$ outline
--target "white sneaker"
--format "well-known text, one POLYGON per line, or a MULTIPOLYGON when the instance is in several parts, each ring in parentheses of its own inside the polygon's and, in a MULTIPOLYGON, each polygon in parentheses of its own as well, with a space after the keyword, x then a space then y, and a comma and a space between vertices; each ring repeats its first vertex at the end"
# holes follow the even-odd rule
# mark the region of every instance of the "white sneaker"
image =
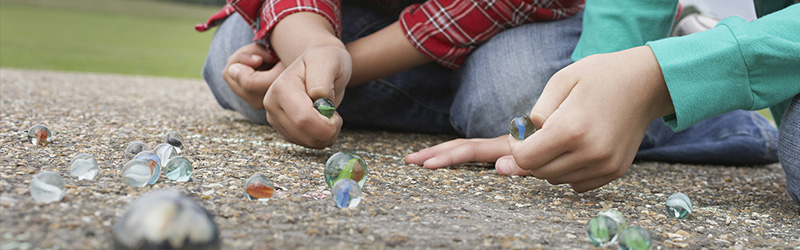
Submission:
POLYGON ((719 21, 718 19, 708 16, 696 13, 686 16, 678 21, 672 32, 671 36, 682 36, 702 31, 708 30, 714 28, 719 21))

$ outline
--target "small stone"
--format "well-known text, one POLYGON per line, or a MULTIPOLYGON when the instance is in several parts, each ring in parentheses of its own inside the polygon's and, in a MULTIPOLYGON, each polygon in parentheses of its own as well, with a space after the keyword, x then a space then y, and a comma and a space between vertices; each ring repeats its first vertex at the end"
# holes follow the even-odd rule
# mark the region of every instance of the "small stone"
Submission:
POLYGON ((185 182, 190 180, 193 168, 191 162, 186 158, 182 156, 175 156, 168 160, 164 170, 166 176, 169 180, 181 182, 185 182))
POLYGON ((130 142, 126 148, 125 148, 124 152, 127 160, 131 160, 138 154, 143 151, 150 151, 150 148, 145 143, 138 141, 134 141, 136 142, 130 142))
POLYGON ((591 243, 596 246, 605 246, 609 244, 613 244, 616 240, 618 231, 617 222, 611 218, 607 216, 603 215, 597 215, 591 219, 588 223, 587 231, 587 235, 591 243))
POLYGON ((320 98, 316 100, 315 100, 313 104, 315 109, 317 109, 319 113, 329 118, 335 113, 335 105, 330 99, 326 98, 320 98))
POLYGON ((154 151, 158 157, 161 161, 161 167, 166 166, 167 160, 170 159, 175 156, 179 154, 178 153, 175 147, 170 144, 166 143, 161 143, 155 147, 154 151))
POLYGON ((142 151, 135 156, 134 159, 142 159, 148 161, 148 165, 150 166, 151 172, 151 177, 146 184, 152 184, 156 183, 160 175, 161 171, 161 161, 157 154, 152 151, 142 151))
POLYGON ((123 181, 126 185, 133 186, 143 187, 147 185, 149 181, 152 177, 152 170, 154 167, 154 161, 147 159, 135 159, 127 162, 124 166, 122 172, 122 177, 123 181))
POLYGON ((50 171, 42 171, 35 175, 30 183, 30 192, 35 201, 39 202, 48 203, 59 201, 64 197, 66 190, 65 184, 63 178, 57 173, 50 171))
POLYGON ((353 208, 357 207, 360 202, 362 198, 362 194, 361 189, 358 183, 351 179, 347 178, 344 178, 337 181, 333 186, 332 190, 333 196, 333 200, 336 206, 340 208, 353 208))
POLYGON ((92 155, 84 153, 80 153, 74 157, 71 161, 70 166, 70 172, 72 177, 76 177, 80 180, 93 180, 97 174, 99 170, 98 164, 96 160, 92 155))
POLYGON ((349 178, 357 182, 360 188, 362 189, 368 177, 368 170, 365 161, 360 157, 353 154, 342 152, 338 152, 327 160, 324 172, 327 184, 331 189, 335 182, 341 179, 349 178))
POLYGON ((529 116, 525 115, 518 115, 511 119, 509 126, 509 130, 512 137, 519 140, 523 140, 533 134, 536 130, 536 128, 529 116))
POLYGON ((669 196, 665 204, 666 208, 666 212, 668 216, 675 218, 681 219, 691 215, 692 209, 692 203, 688 196, 684 194, 679 192, 680 193, 675 193, 669 196))
POLYGON ((619 250, 650 250, 652 244, 651 237, 648 230, 639 226, 632 226, 625 229, 620 233, 619 240, 619 250))
POLYGON ((123 216, 115 221, 112 232, 114 249, 220 249, 220 233, 209 212, 194 200, 175 191, 160 190, 147 193, 132 202, 123 216))
POLYGON ((38 124, 33 126, 28 130, 27 135, 28 138, 31 143, 38 146, 45 146, 52 140, 50 131, 48 127, 42 124, 38 124))
POLYGON ((275 187, 272 182, 268 178, 261 174, 256 174, 247 179, 245 184, 244 193, 246 197, 250 200, 264 201, 268 201, 272 197, 275 192, 275 187))
POLYGON ((622 213, 617 210, 618 209, 606 209, 598 213, 598 215, 604 215, 609 217, 612 219, 616 222, 617 222, 618 230, 622 230, 622 229, 626 228, 626 224, 625 219, 622 213))
POLYGON ((176 132, 167 132, 162 138, 162 143, 166 143, 171 145, 176 148, 176 150, 179 154, 182 149, 183 149, 184 143, 184 139, 182 135, 180 133, 176 132))

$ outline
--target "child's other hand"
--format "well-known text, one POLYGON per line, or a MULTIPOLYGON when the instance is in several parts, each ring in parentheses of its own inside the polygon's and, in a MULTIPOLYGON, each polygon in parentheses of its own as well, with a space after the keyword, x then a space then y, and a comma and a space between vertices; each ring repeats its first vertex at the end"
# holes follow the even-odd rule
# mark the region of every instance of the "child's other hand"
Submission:
MULTIPOLYGON (((503 135, 492 139, 456 139, 407 155, 405 159, 407 163, 421 165, 426 168, 431 169, 435 169, 470 162, 501 162, 513 159, 506 139, 507 135, 503 135)), ((529 175, 530 173, 515 167, 507 171, 504 169, 497 169, 499 174, 508 175, 529 175)))
POLYGON ((540 179, 545 179, 552 184, 568 183, 576 192, 583 192, 600 187, 624 175, 631 165, 649 123, 656 118, 673 113, 674 109, 658 63, 649 47, 643 46, 619 52, 589 56, 559 71, 551 78, 531 112, 531 117, 539 116, 545 119, 541 129, 522 142, 509 137, 509 144, 514 160, 502 162, 509 168, 518 166, 540 179))
POLYGON ((333 144, 341 128, 343 121, 337 112, 330 119, 322 115, 313 107, 313 101, 319 98, 326 97, 332 100, 338 107, 344 96, 345 88, 350 79, 352 68, 352 64, 350 56, 343 46, 323 46, 311 48, 305 51, 280 74, 266 93, 262 103, 267 112, 267 119, 270 125, 274 128, 288 141, 307 147, 321 149, 333 144))
POLYGON ((229 57, 224 71, 223 72, 223 77, 233 91, 255 109, 260 110, 264 109, 263 102, 264 96, 271 85, 278 76, 285 68, 284 64, 276 61, 273 57, 262 45, 255 43, 251 43, 240 48, 229 57))

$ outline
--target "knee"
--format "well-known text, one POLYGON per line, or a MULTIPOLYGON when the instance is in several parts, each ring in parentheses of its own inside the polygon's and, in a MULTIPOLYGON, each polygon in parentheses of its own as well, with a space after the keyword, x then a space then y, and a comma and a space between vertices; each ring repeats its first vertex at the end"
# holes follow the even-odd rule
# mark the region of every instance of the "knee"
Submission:
POLYGON ((796 139, 800 137, 800 95, 794 98, 783 118, 780 129, 778 151, 778 156, 786 175, 786 183, 787 191, 796 203, 800 205, 800 140, 796 139))

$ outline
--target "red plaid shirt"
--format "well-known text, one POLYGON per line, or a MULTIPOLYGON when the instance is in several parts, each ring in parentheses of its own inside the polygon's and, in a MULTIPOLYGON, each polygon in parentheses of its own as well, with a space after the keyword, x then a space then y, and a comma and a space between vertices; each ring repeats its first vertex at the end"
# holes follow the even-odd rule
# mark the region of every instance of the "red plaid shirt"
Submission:
MULTIPOLYGON (((421 52, 439 64, 455 69, 459 67, 469 53, 484 41, 504 30, 535 21, 564 19, 580 11, 584 8, 584 0, 429 0, 424 3, 411 5, 405 8, 400 14, 399 21, 407 39, 421 52)), ((270 50, 267 36, 281 19, 293 13, 304 11, 318 13, 329 21, 338 36, 341 36, 340 15, 340 0, 228 0, 228 4, 206 22, 194 27, 199 31, 204 31, 219 24, 229 15, 236 11, 250 24, 255 34, 254 41, 264 44, 270 50)), ((387 6, 396 5, 399 0, 377 0, 390 2, 387 6)))

